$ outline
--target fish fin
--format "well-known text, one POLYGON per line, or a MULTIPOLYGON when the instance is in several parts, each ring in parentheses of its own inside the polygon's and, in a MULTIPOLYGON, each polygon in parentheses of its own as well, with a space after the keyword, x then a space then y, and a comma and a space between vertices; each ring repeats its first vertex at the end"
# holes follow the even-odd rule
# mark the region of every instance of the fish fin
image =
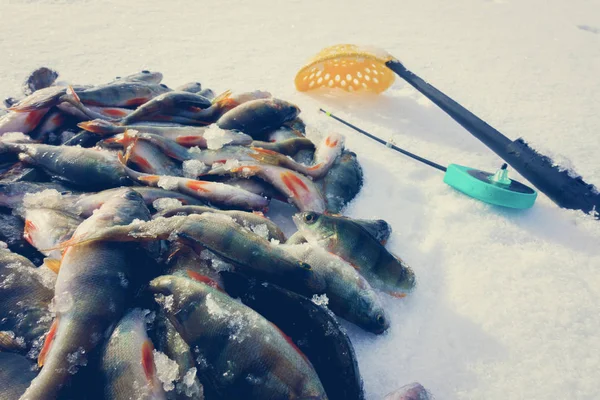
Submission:
POLYGON ((323 163, 319 163, 319 164, 314 165, 310 167, 308 167, 308 171, 312 171, 319 170, 321 167, 322 169, 323 163))
POLYGON ((329 136, 327 136, 325 140, 325 144, 327 147, 334 148, 338 143, 339 142, 338 139, 335 139, 329 136))
POLYGON ((78 127, 87 131, 98 134, 109 134, 114 132, 107 126, 116 126, 115 124, 108 121, 100 120, 92 120, 90 121, 81 122, 77 124, 78 127), (104 128, 102 127, 103 123, 105 126, 104 128))
POLYGON ((191 179, 186 182, 185 186, 197 192, 210 192, 210 190, 204 187, 212 182, 201 181, 191 179))
POLYGON ((231 90, 227 90, 217 96, 212 100, 212 104, 220 104, 227 101, 229 99, 231 99, 231 90))
POLYGON ((206 144, 206 139, 201 136, 195 135, 189 135, 185 136, 180 136, 176 138, 175 137, 175 142, 182 146, 186 147, 199 146, 206 147, 207 143, 206 144))
POLYGON ((23 237, 27 242, 33 246, 32 234, 37 228, 33 222, 27 219, 26 218, 24 225, 24 230, 23 237))
POLYGON ((150 339, 146 339, 142 345, 141 362, 147 379, 150 383, 154 383, 155 368, 154 361, 153 353, 154 347, 150 339))
POLYGON ((38 357, 38 367, 42 367, 45 361, 45 359, 50 349, 55 338, 58 327, 58 316, 53 322, 49 330, 47 335, 43 346, 38 357))
POLYGON ((243 166, 236 167, 231 169, 230 172, 234 172, 235 173, 239 172, 250 173, 250 172, 254 174, 258 173, 260 171, 260 167, 259 166, 251 165, 241 165, 243 166))
POLYGON ((61 261, 56 259, 50 258, 44 258, 43 263, 43 265, 55 273, 58 274, 60 269, 61 261))
POLYGON ((302 189, 308 193, 309 189, 303 181, 299 178, 297 174, 291 171, 280 172, 280 176, 284 184, 292 193, 297 198, 299 194, 299 189, 302 189))
POLYGON ((248 155, 257 161, 268 164, 274 165, 278 165, 281 163, 281 159, 282 155, 274 151, 257 147, 250 147, 255 152, 248 155))
POLYGON ((188 269, 186 272, 189 278, 190 278, 196 281, 201 282, 224 293, 226 293, 224 291, 216 281, 209 277, 201 274, 195 271, 191 270, 188 269))
POLYGON ((67 95, 71 97, 75 102, 80 103, 81 103, 80 97, 78 96, 72 86, 73 85, 68 85, 67 88, 67 92, 66 90, 67 95))
POLYGON ((142 182, 151 184, 158 183, 158 182, 160 179, 161 178, 157 175, 150 175, 146 176, 142 176, 138 178, 142 182))
POLYGON ((407 296, 407 293, 403 292, 386 291, 385 293, 386 293, 391 296, 397 298, 403 298, 407 296))

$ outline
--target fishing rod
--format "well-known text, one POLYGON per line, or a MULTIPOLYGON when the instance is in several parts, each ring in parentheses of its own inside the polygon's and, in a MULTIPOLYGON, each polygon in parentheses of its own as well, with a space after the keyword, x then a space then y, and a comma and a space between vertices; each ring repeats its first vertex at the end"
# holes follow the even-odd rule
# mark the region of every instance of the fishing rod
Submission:
POLYGON ((396 74, 429 99, 469 132, 499 156, 560 207, 579 210, 588 213, 600 208, 600 191, 593 185, 587 183, 580 177, 560 166, 547 156, 536 151, 522 137, 513 141, 481 119, 467 109, 408 69, 396 58, 384 50, 369 46, 360 46, 349 44, 342 44, 325 48, 300 69, 295 79, 296 88, 301 92, 321 88, 336 88, 348 91, 367 91, 381 93, 392 85, 396 74))
POLYGON ((422 163, 445 173, 443 181, 447 184, 468 196, 487 203, 511 208, 524 209, 532 207, 537 197, 537 192, 531 188, 517 181, 508 178, 508 166, 505 162, 498 171, 492 173, 456 164, 450 164, 446 167, 401 148, 390 142, 384 140, 344 120, 321 108, 319 110, 339 122, 380 143, 387 147, 422 163))

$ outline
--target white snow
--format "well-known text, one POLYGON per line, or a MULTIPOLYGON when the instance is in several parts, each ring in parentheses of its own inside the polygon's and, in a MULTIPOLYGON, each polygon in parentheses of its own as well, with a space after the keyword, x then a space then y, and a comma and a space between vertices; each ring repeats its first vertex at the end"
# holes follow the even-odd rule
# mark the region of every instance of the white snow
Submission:
POLYGON ((405 65, 513 139, 520 136, 569 160, 587 182, 599 185, 600 112, 600 4, 596 1, 530 0, 380 1, 368 2, 297 0, 210 3, 106 0, 102 2, 46 1, 0 1, 3 16, 0 26, 0 96, 18 96, 23 78, 36 67, 46 65, 60 71, 60 79, 76 83, 101 83, 143 69, 163 71, 166 83, 172 87, 196 79, 217 92, 230 89, 240 92, 263 88, 300 106, 303 119, 325 133, 335 131, 346 135, 346 147, 356 152, 364 170, 365 187, 345 213, 356 218, 385 218, 395 230, 387 246, 414 267, 419 287, 406 299, 384 298, 392 328, 380 338, 346 326, 357 351, 368 399, 379 399, 408 383, 418 381, 438 399, 594 399, 600 392, 600 312, 600 223, 578 212, 561 210, 542 194, 532 210, 511 211, 476 202, 443 184, 441 174, 350 131, 317 111, 320 106, 372 133, 442 164, 457 163, 493 171, 503 162, 424 97, 399 80, 384 94, 360 96, 341 93, 296 93, 292 82, 298 68, 323 47, 338 43, 376 44, 403 61, 405 65), (188 15, 202 15, 201 20, 180 17, 183 8, 188 15), (145 32, 136 41, 126 40, 134 32, 145 32))

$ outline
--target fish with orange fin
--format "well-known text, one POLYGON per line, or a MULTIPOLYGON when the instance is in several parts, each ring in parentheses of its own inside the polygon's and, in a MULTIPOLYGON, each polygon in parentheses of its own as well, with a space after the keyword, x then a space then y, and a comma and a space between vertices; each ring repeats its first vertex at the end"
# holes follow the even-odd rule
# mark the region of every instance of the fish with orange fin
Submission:
MULTIPOLYGON (((175 190, 208 202, 229 207, 256 210, 263 210, 268 206, 269 202, 266 198, 261 196, 236 187, 217 182, 196 180, 174 176, 162 176, 142 173, 133 170, 123 164, 123 168, 128 176, 135 181, 143 185, 157 187, 161 187, 170 190, 175 190)), ((120 157, 121 163, 125 162, 123 157, 120 157)))
POLYGON ((100 367, 100 371, 103 377, 104 384, 105 400, 126 400, 133 399, 156 400, 166 400, 166 394, 160 381, 157 376, 153 353, 154 347, 147 334, 146 318, 149 312, 137 308, 130 311, 119 321, 104 347, 100 367))
POLYGON ((130 82, 143 82, 156 84, 160 84, 163 78, 163 74, 157 71, 142 70, 142 71, 129 75, 122 77, 118 77, 114 80, 109 83, 130 82))
MULTIPOLYGON (((120 121, 125 125, 140 121, 146 120, 148 116, 157 115, 180 115, 179 111, 183 110, 187 110, 191 108, 196 109, 205 109, 211 106, 211 101, 195 93, 191 93, 182 91, 170 91, 157 96, 140 106, 132 113, 120 121)), ((186 114, 184 116, 189 118, 186 114)))
POLYGON ((327 306, 337 315, 367 331, 376 334, 383 334, 389 327, 389 318, 379 298, 369 283, 350 265, 339 257, 317 246, 307 243, 296 245, 283 245, 282 248, 298 259, 311 265, 315 274, 321 276, 327 285, 324 292, 329 300, 327 306))
POLYGON ((363 184, 363 173, 356 154, 350 151, 344 150, 341 155, 337 158, 326 174, 315 182, 320 188, 327 202, 327 212, 340 213, 343 208, 359 194, 363 184))
MULTIPOLYGON (((367 219, 357 219, 346 217, 344 217, 351 220, 362 227, 374 237, 379 242, 384 245, 386 244, 392 232, 392 226, 384 220, 380 219, 375 220, 367 219)), ((306 243, 306 239, 300 231, 296 231, 287 241, 286 244, 297 244, 306 243)), ((338 217, 342 217, 340 214, 338 217)))
POLYGON ((357 269, 367 280, 372 286, 396 297, 402 297, 414 289, 416 281, 414 272, 405 262, 391 253, 374 237, 360 225, 347 218, 313 212, 304 212, 295 215, 293 219, 299 230, 311 244, 318 245, 330 252, 339 256, 357 269))
POLYGON ((201 91, 202 91, 202 86, 200 82, 189 82, 187 83, 179 86, 174 89, 176 91, 180 91, 192 93, 197 93, 201 91))
POLYGON ((128 164, 133 163, 141 172, 158 175, 165 175, 180 176, 183 174, 180 166, 156 147, 147 142, 137 140, 127 133, 133 131, 126 131, 119 143, 126 148, 125 159, 128 164))
POLYGON ((278 153, 289 156, 293 156, 299 152, 299 151, 306 150, 314 151, 315 147, 312 141, 306 138, 302 137, 296 137, 274 142, 258 141, 253 141, 251 145, 253 147, 257 147, 272 151, 278 152, 278 153))
POLYGON ((268 240, 275 240, 282 243, 286 241, 285 235, 277 225, 260 212, 248 212, 233 210, 221 210, 204 206, 182 206, 165 210, 154 215, 154 218, 161 217, 167 218, 172 216, 179 215, 201 214, 208 213, 215 213, 229 216, 237 223, 246 228, 262 235, 268 240))
POLYGON ((280 167, 271 165, 255 163, 244 163, 227 170, 222 167, 213 171, 217 172, 232 173, 245 177, 256 176, 266 181, 275 187, 282 193, 301 211, 309 211, 323 212, 326 208, 325 200, 316 185, 308 178, 294 171, 280 167))
POLYGON ((20 342, 24 349, 29 349, 33 343, 46 333, 50 327, 52 316, 48 308, 53 296, 53 290, 47 287, 41 273, 27 258, 0 247, 0 290, 0 331, 11 332, 20 342))
POLYGON ((157 218, 147 222, 136 221, 128 225, 108 227, 79 235, 75 234, 73 238, 58 247, 62 248, 75 247, 99 241, 130 242, 149 242, 167 239, 185 244, 196 250, 208 249, 240 271, 256 278, 271 282, 301 294, 310 295, 322 293, 326 286, 323 278, 314 274, 310 265, 289 254, 282 248, 259 235, 244 228, 232 220, 229 216, 209 213, 199 215, 175 216, 168 218, 157 218))
POLYGON ((69 239, 82 221, 82 218, 64 211, 48 208, 27 208, 24 212, 23 216, 25 220, 23 237, 32 245, 49 258, 43 261, 52 263, 52 260, 60 261, 63 253, 59 250, 44 251, 44 249, 52 248, 61 243, 69 239))
MULTIPOLYGON (((135 289, 134 260, 139 257, 139 250, 127 243, 104 242, 99 241, 65 249, 54 291, 53 306, 56 316, 38 358, 38 364, 43 367, 20 400, 37 400, 57 398, 63 387, 76 376, 77 371, 87 364, 87 358, 89 354, 103 345, 107 329, 120 320, 135 289)), ((139 194, 129 189, 123 189, 104 203, 102 207, 80 225, 74 233, 75 238, 109 227, 129 223, 135 220, 145 221, 151 217, 139 194)))
POLYGON ((190 345, 195 356, 199 375, 207 391, 216 393, 220 398, 239 399, 301 399, 326 400, 327 396, 317 375, 309 361, 293 342, 274 325, 252 309, 236 301, 221 291, 203 283, 180 277, 165 275, 150 281, 150 292, 172 297, 173 301, 172 306, 164 309, 166 315, 185 341, 190 345))
POLYGON ((83 187, 99 189, 130 185, 131 182, 125 173, 115 154, 105 150, 83 148, 74 146, 53 146, 44 144, 30 143, 0 142, 0 153, 5 152, 17 153, 22 161, 42 168, 50 174, 62 179, 83 187))
POLYGON ((25 112, 20 112, 10 111, 3 115, 0 115, 0 135, 10 132, 21 132, 26 134, 32 132, 40 124, 44 117, 48 112, 49 108, 43 108, 41 109, 25 112))
POLYGON ((249 101, 260 99, 267 99, 273 96, 268 92, 257 90, 257 91, 240 93, 232 95, 230 91, 226 91, 218 96, 213 100, 211 105, 207 108, 196 110, 178 110, 177 115, 188 118, 203 121, 209 123, 215 122, 222 116, 229 111, 240 105, 249 101))
POLYGON ((300 112, 299 108, 293 104, 276 98, 269 98, 267 99, 257 99, 246 102, 225 113, 217 122, 218 126, 223 129, 235 129, 252 136, 256 140, 264 140, 267 133, 281 127, 283 124, 296 118, 300 112))

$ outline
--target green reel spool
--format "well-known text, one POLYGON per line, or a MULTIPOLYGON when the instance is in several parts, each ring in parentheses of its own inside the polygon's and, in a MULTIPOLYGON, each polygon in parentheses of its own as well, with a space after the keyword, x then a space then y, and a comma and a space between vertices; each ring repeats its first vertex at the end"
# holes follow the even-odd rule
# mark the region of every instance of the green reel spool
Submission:
POLYGON ((532 207, 537 197, 537 192, 531 188, 508 178, 507 164, 505 164, 495 173, 491 173, 468 167, 455 164, 449 164, 444 176, 444 182, 450 186, 469 196, 484 202, 495 205, 518 209, 526 209, 532 207))

